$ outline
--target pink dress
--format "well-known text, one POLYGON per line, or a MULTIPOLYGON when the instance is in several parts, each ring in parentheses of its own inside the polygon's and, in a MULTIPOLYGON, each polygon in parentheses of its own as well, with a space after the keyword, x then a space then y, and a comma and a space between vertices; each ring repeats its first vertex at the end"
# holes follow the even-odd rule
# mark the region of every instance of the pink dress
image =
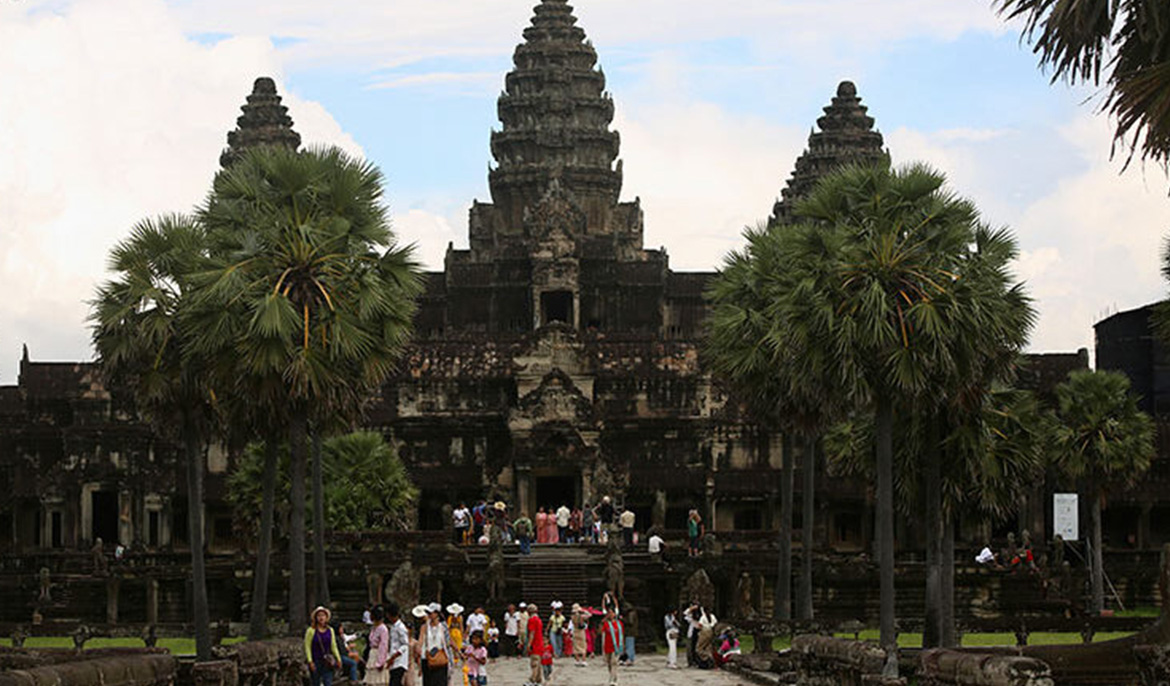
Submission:
POLYGON ((559 542, 559 530, 556 522, 556 518, 554 514, 551 513, 547 515, 546 524, 547 531, 545 543, 555 544, 559 542))
POLYGON ((538 512, 536 516, 536 543, 540 544, 547 543, 547 523, 548 517, 546 513, 542 512, 538 512))

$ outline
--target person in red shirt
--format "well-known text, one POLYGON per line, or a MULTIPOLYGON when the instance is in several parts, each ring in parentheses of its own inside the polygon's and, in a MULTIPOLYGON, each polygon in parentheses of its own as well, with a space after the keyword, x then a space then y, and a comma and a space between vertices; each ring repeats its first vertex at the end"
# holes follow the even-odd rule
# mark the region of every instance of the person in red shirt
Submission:
POLYGON ((539 616, 537 606, 533 604, 528 604, 529 619, 527 624, 528 652, 530 663, 530 679, 525 686, 543 683, 543 672, 541 661, 544 649, 543 623, 539 616))
POLYGON ((604 656, 609 673, 609 686, 617 686, 617 676, 618 656, 624 648, 625 641, 622 623, 616 616, 612 607, 607 609, 604 621, 601 626, 604 656))

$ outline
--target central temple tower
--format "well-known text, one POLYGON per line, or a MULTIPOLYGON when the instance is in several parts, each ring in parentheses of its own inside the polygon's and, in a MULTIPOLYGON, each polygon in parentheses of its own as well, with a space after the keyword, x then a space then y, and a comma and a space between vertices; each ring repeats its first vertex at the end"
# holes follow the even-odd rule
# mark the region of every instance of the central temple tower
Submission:
POLYGON ((469 215, 469 250, 448 249, 444 273, 432 277, 419 322, 419 333, 437 338, 473 334, 522 335, 555 323, 580 331, 616 331, 652 336, 667 334, 668 266, 664 252, 643 250, 643 220, 639 202, 619 203, 622 180, 619 133, 610 129, 615 110, 594 50, 565 0, 544 0, 538 6, 513 59, 497 108, 502 127, 490 135, 495 166, 488 172, 492 203, 474 202, 469 215))

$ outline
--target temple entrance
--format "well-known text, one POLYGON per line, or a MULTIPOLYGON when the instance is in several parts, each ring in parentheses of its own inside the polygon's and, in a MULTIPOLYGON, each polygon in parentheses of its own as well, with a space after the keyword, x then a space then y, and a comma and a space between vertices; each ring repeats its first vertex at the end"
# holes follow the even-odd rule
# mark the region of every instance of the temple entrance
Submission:
POLYGON ((110 546, 117 544, 118 540, 118 493, 113 491, 94 491, 91 495, 92 517, 91 540, 102 539, 104 544, 110 546))
POLYGON ((536 485, 535 491, 536 495, 535 504, 537 508, 543 507, 548 511, 554 511, 563 504, 572 508, 579 505, 579 477, 571 475, 540 476, 535 479, 536 485))

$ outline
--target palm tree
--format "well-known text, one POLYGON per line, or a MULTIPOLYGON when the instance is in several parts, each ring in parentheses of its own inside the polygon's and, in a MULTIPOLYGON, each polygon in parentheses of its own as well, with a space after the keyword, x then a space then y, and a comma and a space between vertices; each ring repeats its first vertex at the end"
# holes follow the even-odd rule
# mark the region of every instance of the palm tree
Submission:
POLYGON ((1109 487, 1131 485, 1146 472, 1154 454, 1153 423, 1149 416, 1138 409, 1135 398, 1130 394, 1130 381, 1123 373, 1106 371, 1081 371, 1072 373, 1057 389, 1060 445, 1062 450, 1061 463, 1066 474, 1085 483, 1090 511, 1092 605, 1095 613, 1104 611, 1104 576, 1102 551, 1101 506, 1109 487))
POLYGON ((289 630, 306 621, 305 525, 307 441, 310 422, 324 426, 358 419, 363 404, 390 373, 408 337, 420 283, 411 248, 396 247, 382 200, 382 175, 376 167, 334 148, 312 148, 299 152, 276 148, 257 148, 217 175, 209 198, 199 212, 211 238, 213 265, 200 275, 196 347, 204 352, 231 348, 236 392, 248 391, 250 400, 286 426, 291 453, 289 630))
POLYGON ((188 491, 188 531, 192 569, 194 622, 197 660, 209 660, 211 647, 202 519, 204 456, 212 418, 211 396, 205 381, 205 366, 183 355, 187 336, 179 322, 191 299, 191 273, 201 268, 206 259, 204 230, 188 216, 166 215, 153 220, 147 219, 134 226, 130 236, 112 249, 108 265, 117 275, 99 288, 91 311, 92 337, 100 366, 113 385, 130 389, 140 410, 146 414, 157 432, 176 438, 183 447, 188 491))
POLYGON ((1071 83, 1091 83, 1096 87, 1105 73, 1106 93, 1102 108, 1117 120, 1113 144, 1128 148, 1129 160, 1136 154, 1164 166, 1170 162, 1170 4, 1143 0, 998 0, 999 10, 1010 19, 1023 18, 1024 36, 1033 42, 1042 67, 1052 69, 1053 80, 1064 79, 1071 83))
POLYGON ((893 440, 895 406, 916 407, 935 394, 937 379, 963 379, 978 371, 975 347, 993 338, 1003 345, 1022 345, 1023 333, 1001 318, 1003 301, 1024 301, 1019 286, 1012 285, 1005 265, 1014 253, 1014 243, 1005 231, 993 231, 980 223, 974 205, 943 190, 944 176, 920 164, 896 170, 887 166, 847 168, 826 176, 796 210, 803 222, 777 232, 777 251, 787 272, 774 304, 787 326, 772 333, 793 356, 796 379, 809 376, 842 393, 874 416, 878 539, 881 599, 881 642, 890 657, 886 672, 896 672, 893 525, 895 474, 893 440), (981 270, 995 272, 999 278, 974 275, 981 270))
POLYGON ((793 501, 794 435, 803 435, 803 482, 802 565, 797 615, 804 620, 812 619, 812 544, 815 449, 817 438, 828 417, 841 405, 822 380, 797 367, 795 351, 785 346, 792 342, 773 334, 787 325, 781 318, 783 312, 773 306, 784 289, 784 265, 778 262, 776 232, 783 228, 762 226, 743 232, 748 244, 743 250, 731 253, 707 293, 714 307, 705 338, 705 353, 714 372, 731 384, 757 424, 785 433, 780 495, 781 502, 778 563, 774 610, 776 620, 791 620, 791 545, 793 501))

